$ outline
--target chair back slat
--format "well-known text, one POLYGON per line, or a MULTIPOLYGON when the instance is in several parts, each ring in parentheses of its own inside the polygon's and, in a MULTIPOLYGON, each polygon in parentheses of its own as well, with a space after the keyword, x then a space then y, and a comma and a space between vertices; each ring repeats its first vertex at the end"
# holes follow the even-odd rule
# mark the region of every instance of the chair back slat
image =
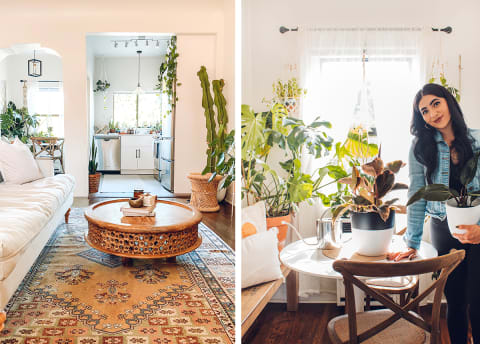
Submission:
POLYGON ((360 262, 344 260, 336 260, 333 265, 335 270, 341 273, 344 279, 346 300, 346 310, 348 315, 349 329, 349 343, 360 343, 375 335, 402 318, 431 333, 430 343, 438 343, 440 339, 440 307, 442 294, 449 275, 465 257, 465 250, 452 250, 448 255, 422 260, 396 263, 360 262), (370 287, 363 281, 356 277, 386 277, 407 276, 439 271, 441 271, 439 278, 422 293, 414 298, 407 304, 402 306, 370 287), (358 334, 357 329, 354 296, 354 285, 393 311, 393 315, 372 327, 358 334), (431 325, 411 311, 427 296, 435 290, 431 325))
POLYGON ((389 277, 415 275, 438 271, 439 270, 454 263, 457 259, 457 255, 462 255, 458 252, 453 254, 448 254, 443 256, 415 261, 391 263, 381 262, 364 262, 344 260, 338 260, 333 263, 333 267, 336 271, 345 270, 357 276, 368 277, 389 277))

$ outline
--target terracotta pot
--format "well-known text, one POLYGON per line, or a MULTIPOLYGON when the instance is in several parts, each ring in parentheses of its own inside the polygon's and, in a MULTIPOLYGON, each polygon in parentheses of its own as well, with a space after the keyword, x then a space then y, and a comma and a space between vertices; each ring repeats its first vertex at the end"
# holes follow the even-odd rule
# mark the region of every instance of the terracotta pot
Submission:
POLYGON ((191 173, 187 176, 190 180, 192 186, 191 201, 191 205, 198 209, 199 211, 204 212, 214 212, 219 211, 220 207, 217 200, 217 193, 218 185, 223 176, 216 176, 211 182, 207 182, 212 174, 210 173, 203 175, 200 173, 191 173))
POLYGON ((102 173, 97 172, 96 174, 89 174, 89 193, 94 193, 98 192, 101 174, 102 173))
POLYGON ((289 214, 285 216, 275 217, 267 217, 266 222, 267 220, 267 230, 273 227, 277 227, 278 229, 278 233, 277 237, 279 242, 278 247, 279 251, 281 251, 285 245, 286 238, 288 231, 288 226, 284 224, 282 224, 282 220, 286 222, 291 223, 291 214, 289 214))

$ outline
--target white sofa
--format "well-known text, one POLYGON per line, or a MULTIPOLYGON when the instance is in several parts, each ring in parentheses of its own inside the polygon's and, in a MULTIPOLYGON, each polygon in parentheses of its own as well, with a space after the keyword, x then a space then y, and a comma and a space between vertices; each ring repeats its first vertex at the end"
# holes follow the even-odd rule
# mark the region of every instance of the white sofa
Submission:
POLYGON ((0 188, 0 309, 3 309, 37 258, 54 231, 65 219, 67 223, 69 210, 73 203, 73 191, 75 182, 73 177, 66 174, 53 176, 53 165, 51 160, 36 160, 39 166, 44 178, 20 185, 16 185, 1 183, 0 188))

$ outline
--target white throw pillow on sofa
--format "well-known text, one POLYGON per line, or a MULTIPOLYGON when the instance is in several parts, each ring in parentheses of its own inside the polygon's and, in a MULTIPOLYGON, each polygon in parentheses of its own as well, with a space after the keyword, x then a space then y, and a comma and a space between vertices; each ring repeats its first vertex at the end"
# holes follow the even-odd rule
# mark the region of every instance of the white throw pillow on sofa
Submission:
POLYGON ((28 146, 22 143, 20 140, 16 139, 14 143, 10 144, 0 141, 0 169, 2 176, 6 183, 11 184, 21 184, 33 181, 44 177, 43 176, 28 146))
POLYGON ((257 233, 265 232, 267 231, 266 218, 266 214, 265 205, 264 201, 260 201, 251 206, 246 207, 242 208, 241 221, 242 227, 246 223, 252 223, 256 228, 257 233))
POLYGON ((279 253, 277 245, 278 241, 277 237, 278 229, 274 228, 273 229, 255 234, 242 239, 242 289, 254 285, 282 278, 283 280, 283 275, 280 268, 279 253))

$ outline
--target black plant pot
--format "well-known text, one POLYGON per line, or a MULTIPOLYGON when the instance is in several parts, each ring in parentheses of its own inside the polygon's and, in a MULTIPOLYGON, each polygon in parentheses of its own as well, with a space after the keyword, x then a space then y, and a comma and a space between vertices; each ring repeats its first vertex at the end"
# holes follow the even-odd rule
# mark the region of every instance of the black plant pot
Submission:
POLYGON ((367 256, 380 256, 386 253, 390 245, 393 233, 395 220, 395 212, 391 211, 388 219, 385 221, 380 217, 378 213, 372 212, 365 213, 357 212, 351 212, 351 219, 352 235, 354 244, 357 245, 357 253, 367 256))

